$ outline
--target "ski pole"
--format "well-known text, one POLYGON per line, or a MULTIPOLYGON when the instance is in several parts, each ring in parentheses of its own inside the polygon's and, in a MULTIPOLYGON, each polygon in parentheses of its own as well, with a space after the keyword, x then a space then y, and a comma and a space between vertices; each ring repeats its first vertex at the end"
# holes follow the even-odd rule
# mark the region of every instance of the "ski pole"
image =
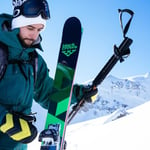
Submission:
MULTIPOLYGON (((120 17, 121 27, 123 31, 123 35, 124 39, 118 48, 115 44, 114 47, 114 54, 112 56, 101 70, 93 81, 92 84, 93 89, 95 88, 102 83, 102 82, 118 61, 120 60, 121 64, 124 60, 124 58, 125 58, 130 54, 130 50, 129 48, 133 41, 133 40, 127 37, 126 38, 126 34, 128 30, 130 24, 134 13, 131 10, 127 9, 122 9, 124 10, 119 9, 120 17), (122 13, 125 12, 130 13, 131 17, 127 23, 125 27, 125 29, 123 29, 122 20, 122 13)), ((74 117, 83 105, 84 105, 85 101, 84 96, 83 97, 80 101, 80 102, 75 105, 72 110, 69 114, 68 119, 68 123, 67 121, 68 125, 74 117)))
MULTIPOLYGON (((98 74, 94 80, 93 79, 92 85, 93 89, 102 83, 102 82, 105 78, 115 65, 119 59, 121 63, 122 62, 124 61, 123 55, 126 54, 126 55, 130 53, 130 49, 129 48, 132 43, 132 39, 126 38, 124 40, 119 47, 118 49, 115 45, 114 49, 114 53, 111 58, 110 58, 106 64, 98 74)), ((70 113, 68 117, 68 125, 70 122, 79 110, 80 110, 81 106, 83 106, 85 102, 84 97, 80 100, 80 102, 75 105, 70 113)))

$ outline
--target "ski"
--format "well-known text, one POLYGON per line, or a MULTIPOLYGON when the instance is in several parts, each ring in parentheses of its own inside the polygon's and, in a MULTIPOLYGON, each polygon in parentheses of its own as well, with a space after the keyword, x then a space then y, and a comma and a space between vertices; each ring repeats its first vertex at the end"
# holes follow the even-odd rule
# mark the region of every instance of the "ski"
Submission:
POLYGON ((81 29, 81 24, 79 19, 75 17, 71 17, 66 20, 66 21, 63 28, 62 38, 60 48, 56 70, 53 87, 53 93, 50 97, 49 107, 48 111, 45 125, 45 129, 40 133, 39 137, 39 141, 42 142, 41 149, 42 150, 62 150, 65 148, 64 139, 67 122, 67 116, 69 109, 72 93, 73 85, 73 81, 75 73, 78 57, 81 39, 82 30, 81 29))

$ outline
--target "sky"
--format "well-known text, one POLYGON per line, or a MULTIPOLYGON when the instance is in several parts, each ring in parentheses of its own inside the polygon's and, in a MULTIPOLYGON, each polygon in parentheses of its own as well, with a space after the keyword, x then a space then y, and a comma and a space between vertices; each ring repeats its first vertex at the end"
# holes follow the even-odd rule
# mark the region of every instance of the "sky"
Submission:
MULTIPOLYGON (((150 1, 148 0, 143 1, 141 0, 121 0, 112 0, 114 1, 106 0, 95 0, 91 1, 87 0, 67 0, 63 1, 57 0, 48 0, 51 15, 51 19, 47 21, 46 29, 41 33, 43 38, 42 45, 44 49, 44 53, 40 53, 45 59, 50 70, 50 76, 54 77, 60 45, 62 34, 63 26, 66 19, 72 16, 76 16, 80 19, 83 29, 82 42, 81 40, 80 52, 77 67, 75 79, 75 83, 81 83, 94 78, 113 54, 113 47, 115 44, 119 46, 123 39, 122 32, 120 25, 119 18, 118 9, 131 9, 134 13, 134 17, 127 35, 129 38, 133 39, 133 43, 130 48, 131 50, 131 54, 122 64, 118 63, 117 64, 110 73, 110 74, 120 78, 131 76, 144 74, 150 72, 149 68, 150 64, 149 58, 150 58, 150 19, 150 13, 149 9, 150 1)), ((12 5, 11 0, 1 1, 0 13, 7 13, 12 14, 12 5)), ((124 22, 126 22, 126 18, 125 16, 124 22)))

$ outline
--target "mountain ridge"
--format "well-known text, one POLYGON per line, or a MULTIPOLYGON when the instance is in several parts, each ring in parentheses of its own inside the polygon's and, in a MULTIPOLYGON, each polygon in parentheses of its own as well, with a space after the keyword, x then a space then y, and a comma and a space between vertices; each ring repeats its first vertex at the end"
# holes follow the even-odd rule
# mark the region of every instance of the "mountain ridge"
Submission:
POLYGON ((99 93, 97 101, 93 104, 86 103, 72 121, 72 123, 76 123, 82 121, 84 121, 111 114, 117 110, 122 109, 127 110, 133 108, 142 104, 150 100, 150 73, 147 73, 143 75, 139 75, 131 77, 123 78, 123 79, 110 75, 104 80, 102 84, 98 87, 99 93))

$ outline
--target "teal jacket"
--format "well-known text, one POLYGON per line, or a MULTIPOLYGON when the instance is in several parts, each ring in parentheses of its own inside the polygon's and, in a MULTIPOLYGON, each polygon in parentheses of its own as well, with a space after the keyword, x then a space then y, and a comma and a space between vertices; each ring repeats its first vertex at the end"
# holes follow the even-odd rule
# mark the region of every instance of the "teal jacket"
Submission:
MULTIPOLYGON (((20 66, 17 64, 9 64, 6 71, 4 76, 0 81, 0 123, 3 117, 3 113, 9 111, 16 111, 27 115, 31 113, 31 109, 33 101, 33 99, 43 107, 47 109, 48 107, 49 95, 51 94, 52 90, 53 79, 49 76, 49 72, 46 64, 41 55, 38 54, 38 67, 37 78, 35 86, 34 85, 34 75, 33 66, 30 64, 23 64, 20 66)), ((40 43, 41 42, 37 43, 30 48, 23 48, 18 39, 19 28, 11 31, 12 30, 4 30, 4 26, 3 25, 4 23, 8 25, 11 24, 11 16, 6 14, 2 14, 1 16, 0 14, 0 41, 8 46, 8 52, 9 54, 8 59, 9 61, 14 60, 19 60, 26 61, 30 60, 29 53, 34 51, 36 47, 38 50, 42 50, 40 43)), ((10 150, 25 150, 26 145, 22 144, 19 144, 19 143, 12 140, 6 135, 0 132, 0 150, 4 150, 8 148, 10 150)))

